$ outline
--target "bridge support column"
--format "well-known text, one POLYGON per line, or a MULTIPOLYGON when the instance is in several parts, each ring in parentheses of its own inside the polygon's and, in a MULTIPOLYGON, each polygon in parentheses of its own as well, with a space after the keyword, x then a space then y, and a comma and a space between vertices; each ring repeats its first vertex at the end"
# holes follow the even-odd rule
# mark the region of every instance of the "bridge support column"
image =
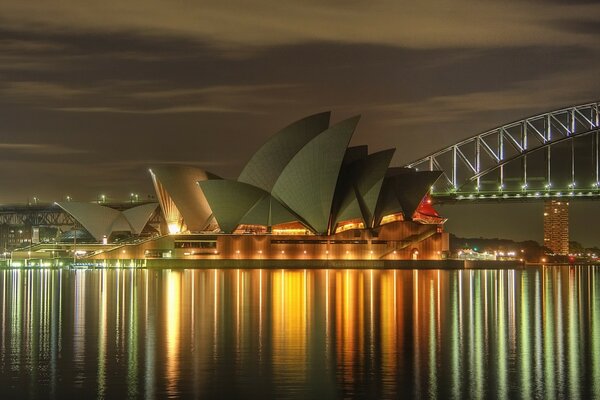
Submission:
POLYGON ((569 202, 560 200, 546 200, 544 203, 544 246, 551 250, 554 254, 565 255, 569 253, 569 202))

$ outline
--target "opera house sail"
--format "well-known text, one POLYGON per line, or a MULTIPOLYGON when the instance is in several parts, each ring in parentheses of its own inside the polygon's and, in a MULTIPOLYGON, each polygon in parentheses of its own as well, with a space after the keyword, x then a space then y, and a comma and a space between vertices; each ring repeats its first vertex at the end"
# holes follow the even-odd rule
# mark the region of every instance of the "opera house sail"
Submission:
MULTIPOLYGON (((433 208, 427 194, 442 172, 390 167, 395 148, 370 153, 367 145, 348 147, 361 117, 355 116, 331 125, 329 111, 309 116, 287 126, 274 135, 254 153, 236 179, 226 179, 195 166, 173 165, 154 165, 149 169, 164 222, 160 234, 122 249, 118 248, 98 253, 95 258, 112 259, 126 257, 148 260, 170 259, 201 260, 221 259, 238 260, 297 260, 379 260, 442 259, 448 249, 448 236, 443 230, 444 219, 433 208)), ((111 227, 136 232, 143 228, 144 216, 151 211, 152 205, 143 211, 130 211, 130 218, 123 213, 97 209, 66 203, 61 205, 76 218, 86 221, 84 225, 93 236, 111 234, 111 227)))

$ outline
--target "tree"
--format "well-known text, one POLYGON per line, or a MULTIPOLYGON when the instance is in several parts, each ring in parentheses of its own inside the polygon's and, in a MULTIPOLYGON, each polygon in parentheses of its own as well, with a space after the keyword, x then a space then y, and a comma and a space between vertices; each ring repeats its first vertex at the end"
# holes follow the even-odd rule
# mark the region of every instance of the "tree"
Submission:
POLYGON ((569 253, 572 254, 584 253, 585 251, 584 247, 578 242, 576 241, 569 241, 569 253))

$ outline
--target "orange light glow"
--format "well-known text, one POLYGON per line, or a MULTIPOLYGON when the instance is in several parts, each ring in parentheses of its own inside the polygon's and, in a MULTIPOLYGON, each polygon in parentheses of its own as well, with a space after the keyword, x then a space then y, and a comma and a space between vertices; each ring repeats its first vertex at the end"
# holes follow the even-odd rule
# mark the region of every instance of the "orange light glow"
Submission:
POLYGON ((272 234, 279 235, 306 235, 308 231, 304 228, 305 229, 274 229, 272 230, 272 234))
POLYGON ((307 228, 298 222, 290 222, 292 223, 279 224, 272 227, 272 235, 310 235, 311 233, 307 228))
POLYGON ((339 233, 345 231, 353 229, 364 229, 365 226, 363 221, 359 219, 355 219, 353 220, 345 221, 338 224, 335 230, 335 233, 339 233))
POLYGON ((396 213, 394 214, 386 215, 382 217, 381 224, 380 222, 381 225, 397 221, 403 221, 404 219, 403 214, 401 213, 396 213))

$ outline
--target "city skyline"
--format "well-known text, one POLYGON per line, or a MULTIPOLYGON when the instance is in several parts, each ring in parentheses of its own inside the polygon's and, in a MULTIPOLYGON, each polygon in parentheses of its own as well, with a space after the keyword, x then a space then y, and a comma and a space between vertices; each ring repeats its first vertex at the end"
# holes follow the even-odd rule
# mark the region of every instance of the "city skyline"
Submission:
MULTIPOLYGON (((390 147, 398 148, 391 165, 401 165, 469 136, 519 118, 572 104, 598 99, 600 84, 596 79, 600 52, 598 19, 600 7, 592 2, 549 2, 540 10, 539 2, 475 3, 460 1, 447 8, 426 1, 406 7, 390 4, 380 8, 353 3, 349 6, 310 4, 282 7, 268 1, 249 6, 241 3, 235 12, 217 3, 176 9, 160 2, 92 5, 65 2, 59 4, 6 2, 1 17, 0 133, 1 203, 23 202, 35 196, 43 201, 61 200, 67 195, 80 200, 92 200, 101 194, 127 200, 131 192, 143 196, 153 193, 147 174, 148 165, 186 163, 213 170, 225 177, 235 177, 254 151, 276 130, 301 116, 332 109, 336 122, 356 113, 363 117, 352 144, 369 142, 375 151, 390 147)), ((450 219, 449 230, 460 235, 541 239, 542 205, 515 208, 447 206, 441 209, 450 219), (489 228, 470 221, 473 213, 489 218, 489 228), (526 221, 525 226, 504 227, 507 215, 511 221, 526 221)), ((594 215, 595 202, 572 204, 572 222, 594 215)), ((600 242, 585 226, 573 225, 572 238, 592 246, 600 242)))

